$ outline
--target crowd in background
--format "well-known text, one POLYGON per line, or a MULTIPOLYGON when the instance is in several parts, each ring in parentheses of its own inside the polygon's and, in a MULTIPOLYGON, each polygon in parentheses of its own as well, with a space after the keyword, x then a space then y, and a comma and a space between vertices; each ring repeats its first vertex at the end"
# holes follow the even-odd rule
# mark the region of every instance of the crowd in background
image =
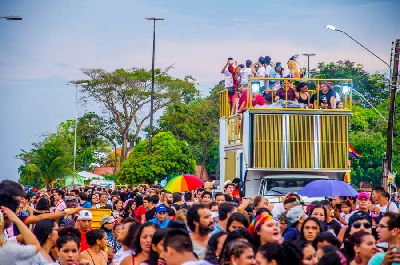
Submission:
POLYGON ((280 203, 270 203, 264 196, 243 199, 238 189, 239 180, 224 182, 223 191, 216 191, 211 184, 197 190, 179 193, 171 193, 158 186, 143 185, 113 189, 97 187, 83 187, 72 189, 39 189, 25 190, 20 184, 7 180, 0 182, 0 264, 46 264, 125 265, 148 264, 188 265, 199 264, 248 265, 255 264, 285 265, 372 264, 400 264, 400 219, 397 204, 383 188, 375 188, 371 193, 361 192, 355 197, 339 197, 327 198, 305 205, 296 193, 285 194, 280 203), (102 217, 99 228, 93 229, 93 209, 108 209, 110 214, 102 217))

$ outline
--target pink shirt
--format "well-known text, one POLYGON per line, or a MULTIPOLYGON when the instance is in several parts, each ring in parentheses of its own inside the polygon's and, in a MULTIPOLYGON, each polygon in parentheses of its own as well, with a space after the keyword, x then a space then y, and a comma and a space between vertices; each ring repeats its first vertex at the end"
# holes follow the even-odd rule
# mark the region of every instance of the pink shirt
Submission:
POLYGON ((64 201, 63 200, 59 200, 61 201, 57 202, 55 208, 52 209, 52 212, 60 212, 64 210, 66 207, 67 209, 67 207, 64 201))

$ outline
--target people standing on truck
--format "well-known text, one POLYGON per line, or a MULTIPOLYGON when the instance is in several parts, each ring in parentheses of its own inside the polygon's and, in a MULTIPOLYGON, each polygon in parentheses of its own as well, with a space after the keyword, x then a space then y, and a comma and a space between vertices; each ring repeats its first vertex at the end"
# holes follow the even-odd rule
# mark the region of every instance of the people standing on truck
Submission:
POLYGON ((286 83, 275 92, 275 96, 274 101, 282 100, 286 100, 297 101, 297 96, 295 90, 291 87, 285 82, 286 83))
MULTIPOLYGON (((261 78, 265 78, 266 74, 266 69, 264 65, 265 63, 265 59, 263 57, 259 57, 257 64, 258 68, 256 73, 256 77, 261 78)), ((257 81, 260 85, 259 92, 262 93, 263 93, 266 87, 265 86, 265 82, 262 80, 257 81)))
MULTIPOLYGON (((274 69, 271 70, 269 76, 271 78, 283 78, 284 76, 284 69, 282 68, 282 64, 279 62, 278 61, 275 65, 274 69)), ((281 88, 282 82, 283 81, 270 80, 269 83, 269 88, 276 91, 280 88, 281 88)))
POLYGON ((233 60, 233 58, 229 57, 226 63, 222 69, 220 74, 224 74, 224 86, 225 88, 228 92, 228 101, 230 108, 230 115, 234 115, 236 106, 238 100, 238 96, 237 92, 238 82, 236 75, 236 61, 233 60))

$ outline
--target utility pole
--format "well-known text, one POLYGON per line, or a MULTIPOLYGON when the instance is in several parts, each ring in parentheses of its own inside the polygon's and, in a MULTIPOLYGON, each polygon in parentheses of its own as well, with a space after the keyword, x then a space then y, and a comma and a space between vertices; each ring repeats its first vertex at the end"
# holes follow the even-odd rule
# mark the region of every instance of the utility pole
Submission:
POLYGON ((383 164, 383 168, 382 187, 387 188, 387 179, 389 174, 392 173, 392 164, 393 142, 393 134, 395 117, 396 97, 397 86, 399 73, 400 44, 400 39, 397 39, 395 43, 395 48, 394 53, 392 74, 390 88, 390 99, 389 114, 387 134, 387 148, 383 164))
POLYGON ((307 77, 310 78, 310 56, 314 56, 317 54, 313 53, 305 53, 301 55, 306 56, 307 56, 307 77))
POLYGON ((151 154, 152 152, 152 142, 153 130, 154 102, 154 75, 155 55, 155 22, 158 21, 164 20, 164 18, 160 18, 153 17, 149 18, 146 18, 146 20, 152 20, 153 22, 153 42, 152 61, 152 81, 151 85, 150 104, 150 123, 149 140, 149 144, 148 153, 151 154))

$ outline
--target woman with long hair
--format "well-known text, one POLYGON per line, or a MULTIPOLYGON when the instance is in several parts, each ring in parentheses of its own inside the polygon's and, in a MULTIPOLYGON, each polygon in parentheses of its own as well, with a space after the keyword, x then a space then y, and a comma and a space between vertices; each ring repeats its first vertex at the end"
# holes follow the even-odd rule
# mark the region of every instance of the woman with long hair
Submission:
POLYGON ((300 232, 299 239, 307 242, 311 244, 319 234, 320 233, 324 231, 319 220, 317 218, 313 217, 308 217, 303 223, 301 227, 300 232))
POLYGON ((113 218, 118 220, 119 224, 122 221, 123 217, 123 204, 122 200, 118 199, 115 199, 113 203, 113 209, 112 214, 113 218))
POLYGON ((103 230, 99 229, 97 229, 87 232, 86 236, 86 240, 90 248, 85 250, 86 251, 81 252, 81 258, 83 258, 89 260, 91 265, 106 265, 108 261, 108 256, 105 250, 107 246, 107 235, 103 230))
POLYGON ((37 222, 33 230, 33 233, 39 241, 41 246, 41 250, 36 255, 33 262, 33 265, 37 265, 42 264, 51 263, 56 261, 56 258, 52 255, 51 250, 56 244, 58 237, 58 233, 59 227, 57 223, 54 219, 44 219, 37 222))
POLYGON ((208 246, 206 251, 205 260, 212 264, 216 265, 219 264, 219 258, 220 258, 223 246, 227 237, 227 233, 222 231, 223 232, 218 232, 212 235, 208 242, 208 246))
POLYGON ((255 265, 256 263, 253 247, 250 243, 246 241, 241 239, 239 239, 229 242, 227 246, 222 254, 221 258, 220 265, 255 265))
POLYGON ((349 239, 344 242, 346 252, 348 259, 352 261, 348 265, 367 265, 372 256, 377 253, 376 242, 374 236, 369 233, 364 231, 360 231, 353 234, 349 239))
POLYGON ((163 256, 163 250, 164 252, 163 245, 164 239, 168 232, 168 230, 166 229, 158 229, 154 234, 152 239, 150 252, 149 253, 149 259, 141 264, 153 265, 157 265, 165 263, 164 259, 162 258, 163 256))
POLYGON ((123 213, 123 218, 125 218, 129 217, 134 218, 134 211, 136 208, 136 203, 133 199, 129 199, 131 200, 128 200, 124 208, 123 213))
POLYGON ((159 227, 155 224, 147 222, 139 226, 139 227, 135 235, 135 239, 129 242, 128 247, 136 252, 134 253, 136 254, 125 257, 121 263, 121 265, 138 265, 140 264, 149 258, 149 253, 151 248, 152 242, 152 238, 155 232, 159 227))
POLYGON ((237 229, 240 228, 247 228, 249 224, 248 219, 242 214, 238 212, 233 212, 235 213, 232 213, 228 220, 227 225, 227 230, 228 232, 232 232, 237 229))
POLYGON ((316 265, 318 260, 317 259, 316 255, 316 251, 312 244, 307 243, 306 241, 300 240, 293 241, 293 243, 294 244, 295 244, 298 249, 301 250, 303 257, 302 261, 302 265, 316 265))
POLYGON ((283 244, 271 243, 266 244, 261 246, 258 250, 256 256, 256 264, 261 265, 275 264, 278 265, 303 265, 302 261, 303 257, 302 251, 295 245, 291 242, 284 242, 283 244))
POLYGON ((133 218, 125 218, 123 222, 122 223, 121 228, 119 232, 116 236, 116 238, 117 242, 121 244, 123 246, 114 254, 111 265, 117 265, 121 264, 122 260, 126 257, 130 255, 134 254, 134 250, 130 249, 129 245, 130 245, 133 240, 135 240, 135 234, 139 225, 137 223, 133 218))
POLYGON ((38 199, 34 210, 33 215, 39 215, 45 213, 49 213, 50 211, 50 206, 49 202, 46 198, 42 197, 38 199))
POLYGON ((263 212, 255 217, 249 226, 248 231, 254 238, 255 245, 256 249, 260 246, 269 243, 276 243, 280 244, 283 240, 278 224, 269 213, 263 212))

